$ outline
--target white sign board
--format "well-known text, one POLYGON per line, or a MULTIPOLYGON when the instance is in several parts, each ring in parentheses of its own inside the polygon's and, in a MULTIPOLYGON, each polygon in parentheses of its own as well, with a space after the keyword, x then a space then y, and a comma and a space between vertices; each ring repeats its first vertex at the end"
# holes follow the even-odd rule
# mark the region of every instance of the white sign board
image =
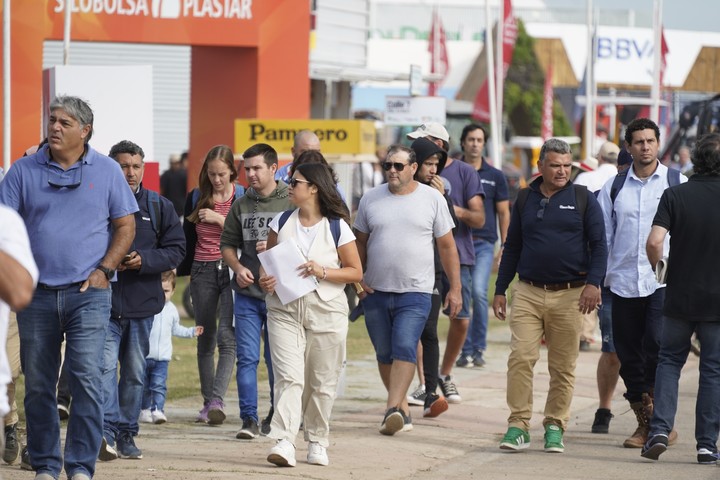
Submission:
POLYGON ((446 123, 446 99, 443 97, 431 97, 389 96, 385 96, 384 123, 387 125, 408 125, 415 126, 429 122, 446 123))
POLYGON ((89 143, 98 152, 107 155, 111 147, 122 140, 129 140, 140 146, 145 153, 145 161, 154 161, 153 107, 153 66, 124 66, 56 66, 44 71, 44 91, 47 96, 43 98, 43 125, 47 125, 48 106, 54 97, 60 95, 70 95, 79 97, 88 102, 93 111, 94 119, 93 135, 89 143))

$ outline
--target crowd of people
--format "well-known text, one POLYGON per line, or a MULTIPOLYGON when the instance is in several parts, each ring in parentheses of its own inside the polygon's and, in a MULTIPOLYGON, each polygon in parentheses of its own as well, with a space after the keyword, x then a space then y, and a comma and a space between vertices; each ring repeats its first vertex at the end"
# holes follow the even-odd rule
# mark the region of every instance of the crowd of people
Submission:
POLYGON ((349 307, 346 285, 355 285, 387 398, 378 432, 390 436, 413 429, 410 405, 421 405, 423 417, 436 418, 462 399, 451 369, 484 366, 488 325, 488 285, 494 265, 499 267, 491 310, 512 332, 507 372, 508 427, 499 449, 512 452, 530 448, 534 369, 543 343, 547 346, 550 381, 543 422, 545 452, 563 453, 579 353, 599 315, 603 346, 597 373, 599 404, 592 432, 607 434, 612 416, 609 404, 620 377, 638 426, 623 444, 654 460, 678 440, 674 426, 679 376, 695 333, 701 343, 700 382, 696 416, 697 462, 716 463, 720 413, 716 407, 720 384, 720 311, 714 287, 720 274, 720 257, 696 242, 720 237, 720 213, 707 208, 720 193, 720 134, 699 138, 690 179, 658 162, 659 127, 648 119, 633 120, 625 130, 626 149, 608 143, 598 151, 597 170, 571 181, 573 151, 562 139, 547 139, 540 152, 537 177, 519 193, 511 211, 505 177, 482 153, 489 134, 481 125, 467 124, 460 137, 461 157, 449 158, 450 137, 444 125, 428 123, 407 134, 412 146, 392 145, 378 156, 382 179, 370 168, 371 180, 352 201, 358 208, 352 220, 345 196, 314 132, 302 131, 295 136, 291 164, 279 169, 278 154, 270 144, 254 144, 242 153, 247 190, 236 183, 238 173, 232 149, 222 144, 209 149, 201 166, 197 188, 182 196, 177 191, 185 174, 178 157, 160 184, 171 200, 143 187, 144 151, 126 139, 114 145, 107 156, 90 147, 94 117, 89 105, 78 97, 59 96, 50 103, 46 141, 13 164, 0 185, 0 264, 0 385, 0 413, 5 416, 5 462, 15 461, 19 447, 13 389, 19 363, 26 378, 25 405, 27 449, 22 459, 40 480, 56 480, 64 470, 70 480, 92 479, 97 462, 144 456, 135 442, 141 423, 166 423, 165 401, 173 335, 197 339, 197 364, 202 402, 196 421, 216 426, 227 420, 226 394, 235 364, 241 426, 235 438, 249 441, 263 434, 275 440, 266 461, 281 467, 295 467, 299 432, 302 427, 309 465, 327 466, 331 415, 346 355, 349 307), (189 278, 196 326, 183 328, 172 299, 176 273, 189 278), (262 421, 258 404, 258 367, 262 343, 268 371, 271 405, 262 421), (441 310, 450 320, 445 352, 441 359, 437 327, 441 310), (62 413, 69 414, 64 452, 59 448, 62 413), (664 257, 670 266, 665 280, 653 270, 664 257), (17 311, 17 334, 7 327, 10 308, 17 311), (72 411, 59 399, 62 384, 72 399, 72 411), (417 369, 420 386, 410 388, 417 369))

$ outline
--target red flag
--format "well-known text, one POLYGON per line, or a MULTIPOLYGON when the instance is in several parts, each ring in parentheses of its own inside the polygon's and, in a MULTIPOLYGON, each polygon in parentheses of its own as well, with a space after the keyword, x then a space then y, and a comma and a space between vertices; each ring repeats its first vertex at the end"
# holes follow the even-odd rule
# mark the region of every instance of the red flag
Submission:
POLYGON ((552 64, 549 63, 544 86, 544 94, 543 111, 541 123, 541 136, 544 141, 552 137, 553 135, 553 98, 552 75, 552 64))
POLYGON ((446 42, 446 35, 436 8, 434 8, 433 13, 431 28, 428 38, 429 43, 428 48, 431 58, 430 73, 436 73, 442 75, 441 80, 429 83, 428 96, 435 96, 439 86, 444 80, 449 69, 449 65, 446 42))
POLYGON ((664 76, 666 69, 667 64, 666 57, 669 52, 669 49, 665 39, 664 30, 661 26, 661 54, 660 77, 659 75, 660 83, 660 88, 662 88, 664 81, 664 76))
MULTIPOLYGON (((507 72, 512 61, 517 34, 517 27, 516 20, 513 15, 511 0, 504 0, 503 39, 503 78, 506 78, 507 72)), ((474 103, 472 117, 478 121, 487 123, 490 121, 488 83, 487 78, 478 91, 474 103)), ((490 68, 487 73, 490 74, 490 68)))

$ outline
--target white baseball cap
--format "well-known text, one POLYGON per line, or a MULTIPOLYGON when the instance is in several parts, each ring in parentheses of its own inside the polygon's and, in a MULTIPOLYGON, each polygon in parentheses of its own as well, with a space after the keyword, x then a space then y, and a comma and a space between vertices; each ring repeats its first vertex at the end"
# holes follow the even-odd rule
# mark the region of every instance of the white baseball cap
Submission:
POLYGON ((415 139, 430 136, 449 142, 449 134, 445 127, 441 124, 436 122, 428 122, 420 126, 415 130, 407 134, 408 139, 415 139))

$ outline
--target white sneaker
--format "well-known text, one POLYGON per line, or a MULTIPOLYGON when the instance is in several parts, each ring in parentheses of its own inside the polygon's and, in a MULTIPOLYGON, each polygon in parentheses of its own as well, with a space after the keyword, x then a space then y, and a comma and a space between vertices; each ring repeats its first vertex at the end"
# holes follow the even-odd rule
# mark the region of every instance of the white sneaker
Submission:
POLYGON ((141 423, 153 423, 152 414, 150 410, 148 409, 142 409, 140 413, 138 421, 141 423))
POLYGON ((420 384, 415 391, 407 395, 407 401, 409 405, 414 406, 424 406, 424 402, 427 395, 425 390, 425 386, 422 384, 420 384))
POLYGON ((295 450, 295 446, 287 440, 283 439, 278 441, 275 446, 272 447, 266 461, 282 467, 293 467, 296 465, 295 450))
POLYGON ((326 466, 329 464, 329 460, 326 448, 317 442, 308 442, 308 449, 307 460, 308 464, 315 465, 326 466))
POLYGON ((162 424, 166 422, 167 422, 167 418, 163 412, 163 411, 159 410, 155 409, 157 410, 152 411, 151 415, 152 419, 152 423, 157 424, 162 424))

